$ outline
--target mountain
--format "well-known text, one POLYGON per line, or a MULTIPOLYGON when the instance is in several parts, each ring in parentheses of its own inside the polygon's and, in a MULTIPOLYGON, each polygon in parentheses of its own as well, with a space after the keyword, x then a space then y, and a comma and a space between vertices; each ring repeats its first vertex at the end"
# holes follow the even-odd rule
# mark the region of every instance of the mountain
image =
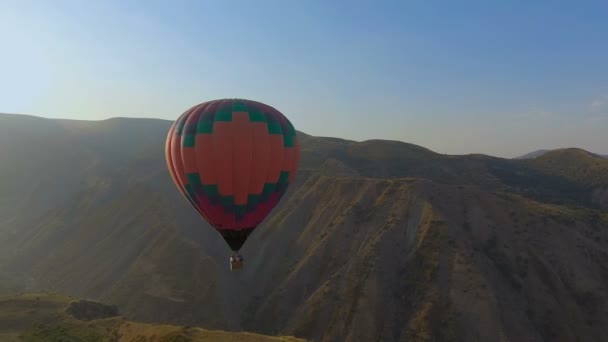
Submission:
POLYGON ((303 152, 298 176, 279 205, 249 239, 242 250, 247 262, 242 272, 232 273, 228 268, 229 251, 221 237, 196 215, 171 182, 164 161, 164 141, 170 122, 162 120, 117 118, 96 122, 47 119, 13 115, 0 115, 0 276, 2 292, 47 290, 117 304, 125 317, 147 323, 201 326, 205 328, 293 336, 320 341, 482 340, 531 341, 602 341, 608 320, 608 170, 606 160, 579 149, 556 150, 535 159, 513 160, 480 155, 444 155, 405 142, 378 140, 360 142, 298 133, 303 152))
MULTIPOLYGON (((551 151, 555 151, 556 150, 551 150, 541 149, 523 155, 515 158, 513 159, 531 159, 539 157, 551 151)), ((596 155, 603 158, 608 158, 608 155, 604 155, 598 154, 596 155)))
POLYGON ((152 325, 129 321, 112 313, 89 319, 75 317, 75 310, 97 312, 106 308, 113 309, 100 303, 85 301, 78 301, 74 298, 53 294, 23 294, 12 296, 0 296, 0 340, 5 341, 112 341, 120 340, 131 341, 207 341, 211 342, 234 341, 268 342, 277 341, 292 342, 305 341, 290 337, 272 337, 249 333, 237 332, 211 331, 193 327, 183 327, 167 325, 152 325))
POLYGON ((550 151, 551 150, 542 149, 538 149, 540 150, 533 151, 515 158, 513 159, 529 159, 536 158, 550 151))

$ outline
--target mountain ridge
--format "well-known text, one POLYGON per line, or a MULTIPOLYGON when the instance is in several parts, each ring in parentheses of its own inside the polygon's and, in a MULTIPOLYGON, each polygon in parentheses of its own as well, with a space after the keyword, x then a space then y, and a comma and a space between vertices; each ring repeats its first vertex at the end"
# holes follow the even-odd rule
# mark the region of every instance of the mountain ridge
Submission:
MULTIPOLYGON (((53 120, 61 122, 71 123, 78 122, 86 124, 93 124, 103 122, 140 121, 138 120, 149 121, 156 121, 162 123, 168 127, 174 122, 168 119, 141 117, 115 116, 104 119, 94 120, 84 120, 61 118, 49 118, 35 115, 12 113, 0 113, 0 116, 16 116, 27 117, 35 119, 53 120)), ((440 154, 427 148, 409 143, 399 140, 372 138, 364 140, 352 140, 327 136, 313 136, 301 131, 297 131, 300 139, 315 138, 332 140, 352 143, 383 142, 408 144, 435 153, 440 154)), ((512 158, 501 157, 485 154, 474 153, 466 154, 442 154, 443 155, 452 156, 475 155, 485 156, 504 159, 528 159, 535 158, 551 151, 569 149, 576 149, 585 150, 577 147, 564 147, 566 148, 540 149, 512 158)), ((608 154, 592 153, 603 158, 608 158, 608 154)))
POLYGON ((608 158, 608 154, 603 154, 593 153, 580 148, 574 147, 569 147, 571 148, 566 148, 546 149, 542 149, 536 150, 532 152, 527 153, 518 157, 512 158, 515 159, 532 159, 540 157, 548 153, 564 150, 581 150, 599 157, 604 158, 608 158))
POLYGON ((538 159, 514 160, 483 155, 443 155, 409 143, 379 140, 360 142, 301 134, 302 161, 298 175, 281 202, 251 236, 242 251, 246 258, 245 270, 237 274, 227 270, 228 250, 220 236, 194 212, 172 183, 164 162, 164 142, 170 121, 138 119, 107 122, 76 122, 48 119, 5 126, 0 115, 0 139, 6 138, 0 157, 0 273, 0 279, 11 279, 4 292, 48 290, 118 304, 126 317, 146 323, 168 323, 234 331, 244 330, 273 335, 294 335, 319 341, 396 340, 454 340, 493 339, 499 335, 505 340, 602 340, 602 326, 608 325, 608 270, 603 261, 608 255, 608 167, 592 154, 570 151, 549 154, 538 159))

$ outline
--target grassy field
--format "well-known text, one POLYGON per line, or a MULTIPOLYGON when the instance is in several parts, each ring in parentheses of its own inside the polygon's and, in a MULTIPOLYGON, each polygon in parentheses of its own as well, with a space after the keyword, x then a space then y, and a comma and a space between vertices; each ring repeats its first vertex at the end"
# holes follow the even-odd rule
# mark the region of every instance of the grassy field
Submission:
POLYGON ((87 321, 79 321, 68 314, 64 311, 75 298, 52 294, 24 294, 11 296, 0 296, 0 341, 43 341, 47 342, 72 341, 136 341, 140 342, 149 341, 181 342, 192 341, 206 341, 227 342, 240 341, 263 342, 279 341, 294 342, 303 340, 291 337, 275 337, 243 332, 212 331, 193 327, 183 327, 167 325, 154 325, 129 321, 121 317, 117 317, 87 321))

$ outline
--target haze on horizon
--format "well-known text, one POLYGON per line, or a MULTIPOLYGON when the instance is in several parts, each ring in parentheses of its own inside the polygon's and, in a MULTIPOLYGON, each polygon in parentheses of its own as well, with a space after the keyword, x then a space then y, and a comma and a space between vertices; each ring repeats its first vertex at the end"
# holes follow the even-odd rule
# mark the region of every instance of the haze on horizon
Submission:
POLYGON ((532 150, 575 146, 597 153, 608 153, 608 45, 604 42, 608 33, 608 4, 604 1, 570 2, 552 1, 489 3, 482 1, 448 2, 412 1, 350 1, 349 6, 321 0, 299 1, 114 1, 97 2, 4 0, 0 4, 0 112, 89 120, 119 116, 173 119, 194 104, 217 98, 238 97, 262 101, 277 108, 290 118, 298 130, 311 134, 361 140, 376 138, 401 140, 449 154, 480 153, 512 158, 532 150))

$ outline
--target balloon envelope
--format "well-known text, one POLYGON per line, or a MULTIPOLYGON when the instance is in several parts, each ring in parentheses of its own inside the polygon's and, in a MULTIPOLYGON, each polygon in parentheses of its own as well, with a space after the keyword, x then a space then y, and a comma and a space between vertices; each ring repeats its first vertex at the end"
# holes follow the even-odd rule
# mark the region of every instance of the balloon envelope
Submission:
POLYGON ((241 99, 224 99, 206 102, 190 108, 173 123, 167 137, 165 151, 167 166, 173 180, 178 188, 204 219, 220 232, 233 251, 238 251, 249 235, 264 219, 280 200, 295 176, 300 157, 300 148, 295 129, 288 119, 276 109, 259 102, 241 99))

